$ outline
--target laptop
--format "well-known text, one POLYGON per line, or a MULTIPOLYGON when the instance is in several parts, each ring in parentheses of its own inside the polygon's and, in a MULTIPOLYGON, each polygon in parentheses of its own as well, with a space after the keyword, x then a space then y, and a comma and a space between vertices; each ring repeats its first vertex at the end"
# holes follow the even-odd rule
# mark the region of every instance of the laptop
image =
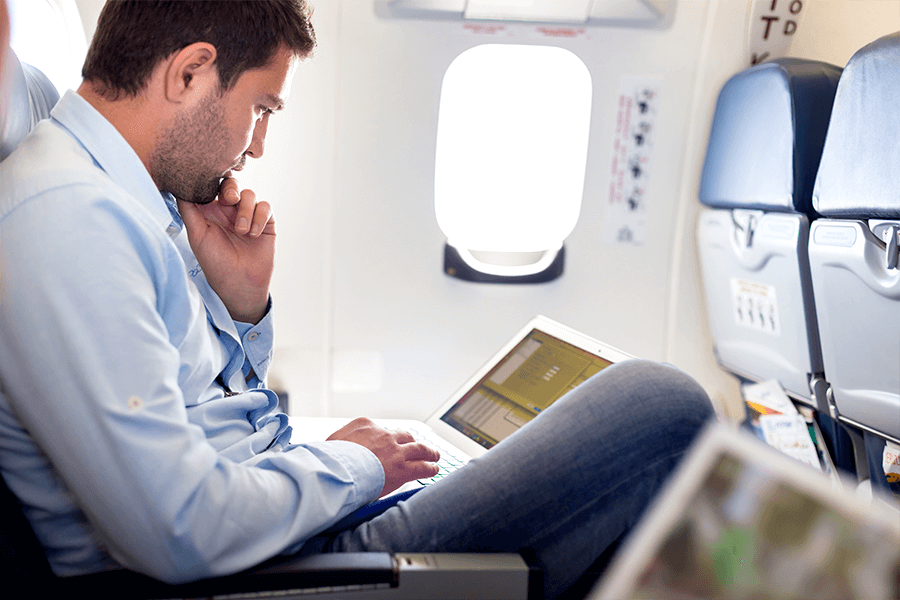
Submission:
POLYGON ((757 598, 805 599, 900 598, 900 511, 881 500, 870 502, 843 488, 835 488, 825 474, 771 447, 750 434, 717 422, 708 426, 618 552, 603 578, 588 596, 588 600, 636 598, 748 599, 757 598))
MULTIPOLYGON (((610 365, 632 357, 624 352, 538 314, 500 349, 425 421, 398 419, 375 419, 376 424, 387 429, 408 431, 417 439, 438 449, 441 453, 440 472, 436 477, 407 483, 396 492, 404 491, 434 482, 487 451, 522 427, 570 390, 610 365)), ((292 418, 291 423, 295 431, 294 438, 298 442, 324 439, 351 419, 292 418)))

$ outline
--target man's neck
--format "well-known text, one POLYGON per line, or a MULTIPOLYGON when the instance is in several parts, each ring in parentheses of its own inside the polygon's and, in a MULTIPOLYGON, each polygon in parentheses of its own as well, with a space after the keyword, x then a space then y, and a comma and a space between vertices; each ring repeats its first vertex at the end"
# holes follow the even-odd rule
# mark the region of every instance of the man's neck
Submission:
POLYGON ((134 150, 144 165, 149 170, 150 159, 157 140, 159 121, 155 117, 157 111, 153 110, 152 104, 143 92, 135 96, 123 95, 115 100, 111 100, 99 93, 96 86, 90 82, 84 81, 78 88, 77 93, 114 126, 134 150))

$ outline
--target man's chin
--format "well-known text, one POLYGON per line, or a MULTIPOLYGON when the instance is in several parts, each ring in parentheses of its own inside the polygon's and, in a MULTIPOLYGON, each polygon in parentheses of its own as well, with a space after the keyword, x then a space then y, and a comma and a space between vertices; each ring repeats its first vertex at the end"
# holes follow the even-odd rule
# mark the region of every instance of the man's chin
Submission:
POLYGON ((203 197, 196 197, 188 201, 195 204, 200 205, 204 205, 208 204, 212 202, 216 199, 216 196, 209 197, 205 196, 203 197))
POLYGON ((196 189, 182 195, 172 192, 172 193, 177 199, 194 204, 203 205, 211 203, 217 198, 219 190, 219 180, 216 180, 216 182, 206 186, 202 189, 196 189))

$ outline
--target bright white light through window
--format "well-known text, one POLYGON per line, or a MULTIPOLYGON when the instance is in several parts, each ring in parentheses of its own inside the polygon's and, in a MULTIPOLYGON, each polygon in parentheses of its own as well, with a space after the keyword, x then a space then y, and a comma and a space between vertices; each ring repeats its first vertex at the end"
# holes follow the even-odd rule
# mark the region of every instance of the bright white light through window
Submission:
POLYGON ((452 246, 486 255, 493 253, 537 253, 558 249, 574 228, 580 212, 588 144, 592 90, 590 74, 582 61, 573 53, 558 47, 514 45, 483 45, 468 50, 455 59, 444 76, 440 103, 435 168, 435 207, 438 224, 452 246))
POLYGON ((20 60, 37 68, 49 78, 61 95, 68 89, 76 89, 81 83, 81 71, 87 48, 83 26, 74 0, 8 0, 11 24, 11 46, 20 60))

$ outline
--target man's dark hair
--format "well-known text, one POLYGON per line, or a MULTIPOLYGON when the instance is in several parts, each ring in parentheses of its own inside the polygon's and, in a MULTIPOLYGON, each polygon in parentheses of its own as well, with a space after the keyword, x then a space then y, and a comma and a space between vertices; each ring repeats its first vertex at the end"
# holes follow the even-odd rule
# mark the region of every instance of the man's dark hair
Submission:
POLYGON ((302 57, 309 55, 315 46, 315 36, 311 21, 311 11, 305 0, 109 0, 101 12, 95 33, 82 70, 82 76, 96 85, 101 94, 113 100, 124 94, 134 97, 143 89, 157 63, 195 42, 208 42, 217 49, 216 65, 221 91, 229 90, 245 71, 266 66, 282 46, 302 57))

